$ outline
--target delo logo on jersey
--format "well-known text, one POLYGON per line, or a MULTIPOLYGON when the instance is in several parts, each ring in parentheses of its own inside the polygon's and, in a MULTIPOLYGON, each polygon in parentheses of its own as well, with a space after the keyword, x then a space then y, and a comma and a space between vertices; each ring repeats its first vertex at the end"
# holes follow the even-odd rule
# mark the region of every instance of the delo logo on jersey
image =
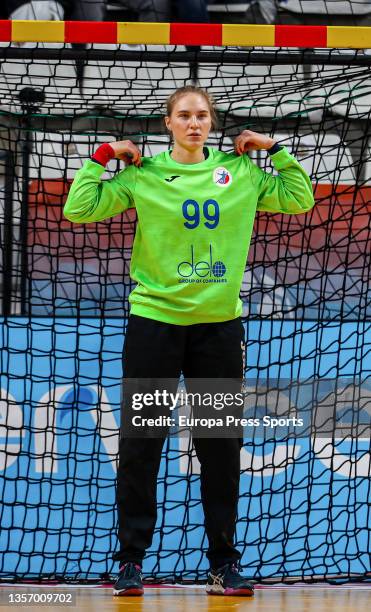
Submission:
POLYGON ((232 182, 232 177, 231 173, 225 168, 223 167, 219 167, 214 170, 213 177, 213 179, 214 183, 220 187, 228 187, 232 182))
POLYGON ((194 246, 191 244, 191 249, 190 258, 179 263, 177 270, 180 283, 209 283, 213 282, 220 283, 224 283, 228 281, 225 277, 226 272, 226 265, 221 261, 214 261, 212 246, 210 243, 209 248, 209 257, 204 260, 197 260, 196 258, 194 246))

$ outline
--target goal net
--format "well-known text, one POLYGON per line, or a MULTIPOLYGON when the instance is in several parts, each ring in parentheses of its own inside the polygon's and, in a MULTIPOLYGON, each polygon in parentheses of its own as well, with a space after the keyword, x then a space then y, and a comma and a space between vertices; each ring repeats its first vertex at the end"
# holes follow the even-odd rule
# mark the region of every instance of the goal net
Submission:
MULTIPOLYGON (((61 212, 74 174, 101 143, 129 137, 145 155, 154 155, 170 146, 163 124, 165 98, 177 88, 195 80, 215 98, 219 123, 208 144, 226 151, 233 149, 233 138, 245 128, 271 135, 295 155, 311 177, 317 205, 307 215, 258 214, 241 290, 246 338, 246 379, 255 399, 251 417, 265 411, 276 416, 287 405, 299 412, 316 406, 322 418, 313 421, 304 436, 246 436, 241 455, 241 485, 236 537, 244 573, 258 580, 363 578, 370 573, 369 540, 370 453, 369 434, 371 395, 370 368, 371 332, 370 268, 371 224, 370 142, 371 56, 364 52, 342 49, 250 48, 203 46, 200 51, 180 46, 94 44, 78 50, 67 44, 2 44, 0 49, 1 291, 2 304, 1 339, 0 457, 1 488, 0 579, 54 577, 72 581, 102 578, 114 572, 112 556, 117 547, 115 497, 123 342, 128 317, 129 266, 136 221, 134 210, 104 222, 73 226, 61 212)), ((199 467, 189 438, 170 437, 165 444, 158 483, 158 517, 153 544, 145 559, 144 572, 147 578, 203 579, 207 568, 205 537, 199 485, 199 467)), ((252 153, 253 162, 272 172, 265 153, 252 153)), ((119 162, 110 162, 104 179, 118 171, 119 162)))

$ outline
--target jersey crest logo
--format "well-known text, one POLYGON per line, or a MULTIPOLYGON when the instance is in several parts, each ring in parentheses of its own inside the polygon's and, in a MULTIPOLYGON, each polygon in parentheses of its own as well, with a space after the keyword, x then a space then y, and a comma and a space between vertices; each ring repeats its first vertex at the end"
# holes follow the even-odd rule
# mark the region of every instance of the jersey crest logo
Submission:
POLYGON ((165 178, 166 183, 167 182, 171 182, 178 178, 180 178, 180 176, 178 175, 172 175, 171 177, 167 178, 165 178))
POLYGON ((214 170, 213 177, 213 179, 214 183, 220 187, 228 187, 232 182, 232 176, 230 172, 225 168, 223 167, 219 167, 214 170))

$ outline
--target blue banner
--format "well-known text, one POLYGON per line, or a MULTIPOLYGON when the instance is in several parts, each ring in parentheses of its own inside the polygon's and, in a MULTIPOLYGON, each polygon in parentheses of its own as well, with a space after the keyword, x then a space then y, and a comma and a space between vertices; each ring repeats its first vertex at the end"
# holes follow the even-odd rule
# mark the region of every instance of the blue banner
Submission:
MULTIPOLYGON (((117 547, 116 531, 115 486, 122 374, 123 321, 118 319, 87 319, 11 318, 1 324, 0 474, 1 510, 0 552, 2 575, 29 574, 99 575, 117 569, 110 558, 117 547)), ((260 442, 248 438, 241 454, 242 469, 237 538, 246 575, 257 576, 345 573, 364 573, 371 570, 368 546, 369 528, 366 506, 370 503, 370 445, 367 439, 300 438, 290 441, 260 442)), ((327 323, 264 320, 246 326, 248 377, 258 379, 326 377, 337 381, 337 393, 341 388, 341 380, 364 373, 371 344, 371 323, 327 323)), ((144 571, 165 574, 193 573, 208 568, 204 553, 207 548, 199 486, 199 465, 195 458, 190 466, 187 439, 171 438, 165 446, 158 482, 159 515, 153 544, 145 560, 144 571)), ((354 411, 370 421, 371 384, 363 387, 364 401, 354 405, 354 411)))

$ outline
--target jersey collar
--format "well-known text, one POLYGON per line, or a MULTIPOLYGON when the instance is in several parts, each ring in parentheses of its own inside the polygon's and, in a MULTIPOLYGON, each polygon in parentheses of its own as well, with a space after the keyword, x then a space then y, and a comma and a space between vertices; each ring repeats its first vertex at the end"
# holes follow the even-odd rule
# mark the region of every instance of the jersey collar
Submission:
POLYGON ((184 169, 194 169, 194 170, 202 168, 211 164, 213 160, 213 150, 209 147, 204 147, 205 160, 197 163, 192 164, 182 163, 176 161, 172 159, 171 154, 171 149, 165 152, 165 157, 167 164, 178 168, 180 167, 184 169))

